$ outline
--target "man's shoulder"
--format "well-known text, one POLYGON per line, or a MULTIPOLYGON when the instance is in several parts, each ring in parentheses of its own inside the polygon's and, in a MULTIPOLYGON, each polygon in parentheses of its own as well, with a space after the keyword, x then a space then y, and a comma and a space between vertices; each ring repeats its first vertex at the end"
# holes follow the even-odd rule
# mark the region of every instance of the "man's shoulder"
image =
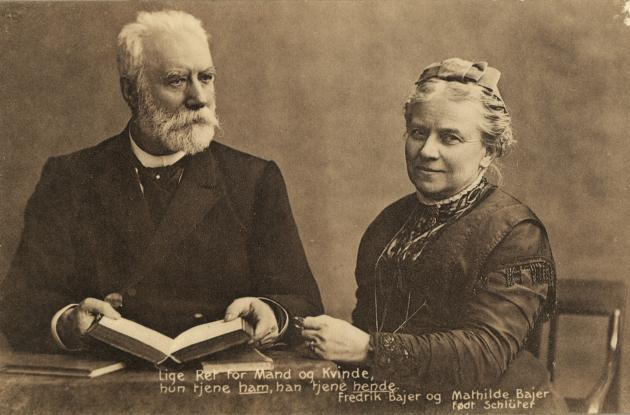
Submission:
MULTIPOLYGON (((130 156, 130 150, 128 137, 122 133, 106 139, 95 145, 80 150, 65 154, 51 157, 47 163, 48 171, 54 171, 56 175, 67 176, 68 178, 77 177, 88 179, 101 175, 120 163, 123 158, 130 156)), ((245 152, 214 140, 207 151, 211 153, 224 178, 231 182, 242 182, 258 181, 268 168, 277 169, 274 162, 245 152)))
POLYGON ((103 168, 102 160, 115 158, 117 154, 124 148, 125 138, 122 133, 108 138, 95 145, 72 152, 60 155, 50 157, 48 163, 59 167, 57 168, 74 170, 80 168, 87 172, 103 168))
POLYGON ((272 170, 279 174, 277 166, 274 162, 242 151, 214 140, 210 145, 209 149, 217 163, 225 179, 230 182, 243 184, 247 182, 257 182, 263 176, 272 170))
POLYGON ((255 155, 242 151, 230 146, 217 141, 214 139, 210 145, 210 150, 219 163, 228 167, 243 166, 247 166, 250 168, 264 168, 270 161, 255 155))
MULTIPOLYGON (((219 142, 213 140, 208 151, 212 154, 212 158, 218 171, 223 190, 227 198, 235 209, 234 210, 244 228, 249 229, 255 216, 254 211, 257 201, 269 200, 270 195, 286 193, 285 185, 281 174, 275 162, 235 149, 219 142)), ((274 205, 270 209, 277 211, 283 207, 274 205)))

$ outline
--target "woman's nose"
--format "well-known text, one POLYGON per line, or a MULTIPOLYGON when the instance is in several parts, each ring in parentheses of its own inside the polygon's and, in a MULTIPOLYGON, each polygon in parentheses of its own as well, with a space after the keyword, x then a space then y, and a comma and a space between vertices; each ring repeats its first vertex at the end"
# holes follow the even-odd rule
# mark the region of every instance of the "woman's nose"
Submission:
POLYGON ((432 132, 426 139, 422 145, 420 149, 419 154, 422 158, 434 159, 439 158, 439 141, 438 137, 436 133, 432 132))

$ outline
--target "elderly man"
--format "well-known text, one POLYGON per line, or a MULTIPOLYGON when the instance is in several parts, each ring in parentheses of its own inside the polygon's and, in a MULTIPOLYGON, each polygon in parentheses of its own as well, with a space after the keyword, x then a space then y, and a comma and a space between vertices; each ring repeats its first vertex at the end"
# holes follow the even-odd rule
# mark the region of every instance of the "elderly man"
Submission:
POLYGON ((91 148, 48 160, 35 191, 27 204, 22 240, 3 287, 0 315, 3 330, 15 349, 42 351, 61 348, 73 350, 89 347, 85 333, 97 313, 116 318, 121 315, 172 336, 193 325, 222 318, 229 320, 242 316, 254 324, 253 341, 266 343, 291 334, 287 332, 289 316, 322 314, 320 295, 307 262, 292 215, 282 175, 275 163, 250 156, 212 140, 218 123, 215 113, 215 72, 206 33, 197 19, 183 12, 164 11, 152 13, 140 12, 137 21, 124 27, 119 35, 118 63, 122 93, 132 112, 131 120, 123 132, 91 148))

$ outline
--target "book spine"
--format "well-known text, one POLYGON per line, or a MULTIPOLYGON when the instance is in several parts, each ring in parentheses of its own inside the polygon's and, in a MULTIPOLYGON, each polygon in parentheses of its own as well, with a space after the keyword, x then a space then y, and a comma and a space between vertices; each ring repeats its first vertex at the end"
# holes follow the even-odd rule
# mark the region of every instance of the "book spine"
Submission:
POLYGON ((142 342, 100 325, 97 325, 89 331, 89 335, 103 342, 140 358, 147 360, 155 364, 162 361, 166 360, 168 356, 156 349, 142 342))

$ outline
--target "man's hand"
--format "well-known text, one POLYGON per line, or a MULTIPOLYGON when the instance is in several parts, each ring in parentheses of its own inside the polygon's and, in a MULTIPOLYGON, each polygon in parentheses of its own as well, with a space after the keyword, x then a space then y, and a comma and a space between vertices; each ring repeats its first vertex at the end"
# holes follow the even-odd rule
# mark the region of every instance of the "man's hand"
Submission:
POLYGON ((122 317, 108 302, 103 301, 93 298, 86 298, 77 306, 66 311, 60 318, 57 324, 58 335, 64 344, 70 348, 82 347, 82 339, 86 332, 93 322, 95 317, 99 314, 115 319, 122 317))
POLYGON ((225 315, 225 321, 231 321, 240 316, 253 326, 254 332, 250 333, 250 344, 255 343, 262 345, 273 342, 278 336, 278 325, 273 311, 270 306, 258 298, 252 297, 243 297, 235 300, 227 307, 225 315))
POLYGON ((304 318, 302 336, 307 340, 307 344, 311 351, 323 359, 331 360, 348 363, 364 363, 368 356, 369 344, 370 335, 365 332, 345 321, 325 315, 314 317, 308 317, 304 318))

